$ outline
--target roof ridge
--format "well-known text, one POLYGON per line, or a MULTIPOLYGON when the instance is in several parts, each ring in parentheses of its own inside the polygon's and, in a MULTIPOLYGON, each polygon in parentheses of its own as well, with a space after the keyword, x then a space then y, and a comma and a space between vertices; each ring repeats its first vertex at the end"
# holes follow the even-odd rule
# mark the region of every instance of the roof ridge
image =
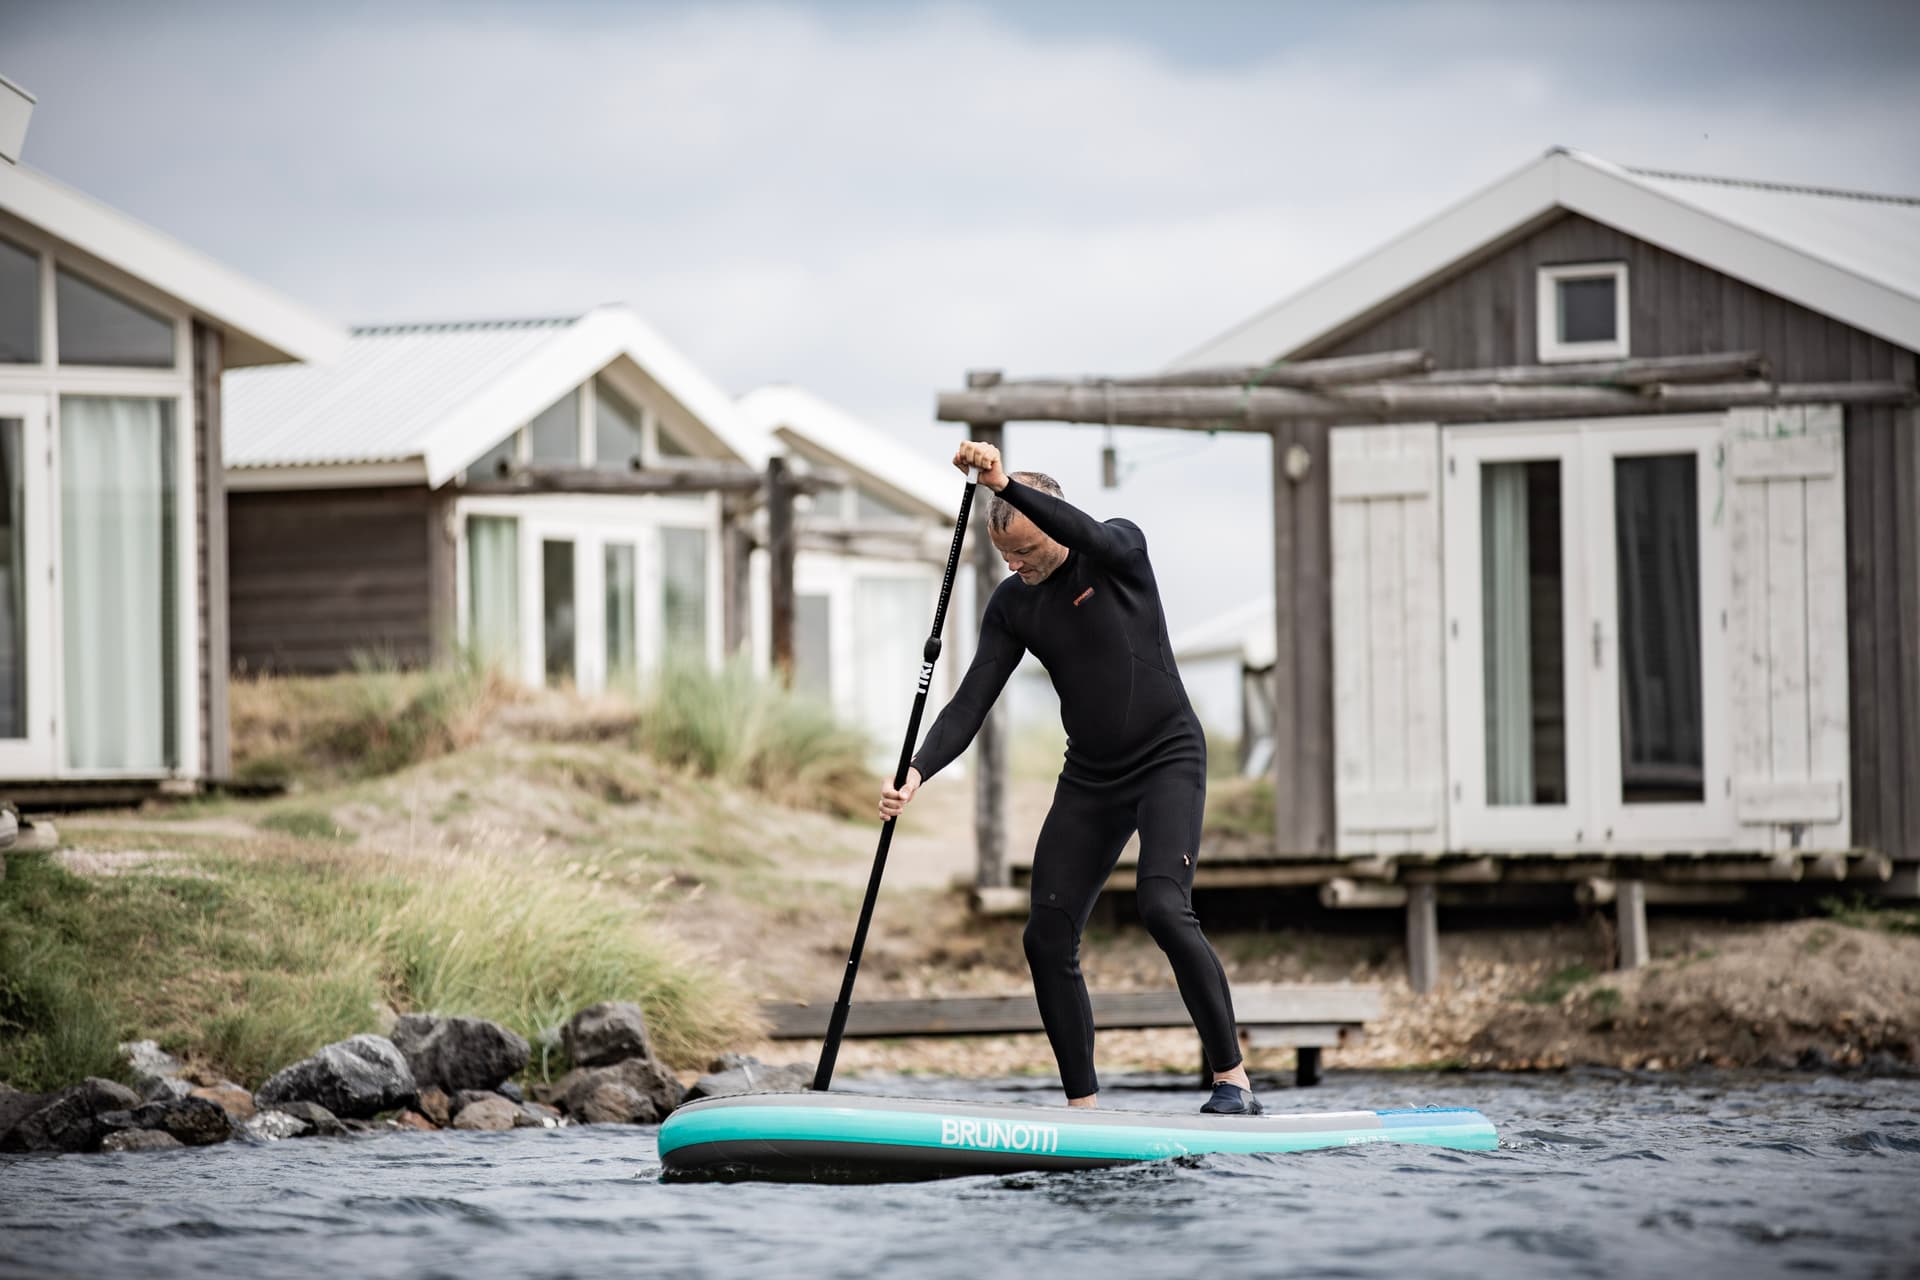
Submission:
POLYGON ((1633 166, 1623 166, 1628 173, 1649 178, 1695 182, 1779 192, 1905 205, 1920 205, 1920 195, 1906 195, 1731 177, 1690 173, 1633 166))
POLYGON ((441 333, 560 327, 578 322, 582 317, 578 315, 429 322, 411 322, 352 326, 350 334, 355 337, 427 333, 441 333))

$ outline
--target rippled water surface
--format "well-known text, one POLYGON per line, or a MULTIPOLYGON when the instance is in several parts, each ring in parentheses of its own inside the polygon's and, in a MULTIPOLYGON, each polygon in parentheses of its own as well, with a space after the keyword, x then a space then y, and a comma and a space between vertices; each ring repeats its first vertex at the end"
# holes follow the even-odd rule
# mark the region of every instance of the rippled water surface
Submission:
MULTIPOLYGON (((578 1128, 487 1134, 402 1134, 119 1156, 0 1157, 0 1276, 479 1276, 720 1275, 1081 1276, 1605 1276, 1920 1275, 1920 1082, 1823 1078, 1425 1075, 1347 1073, 1312 1091, 1265 1090, 1270 1107, 1333 1110, 1427 1104, 1477 1106, 1499 1127, 1501 1149, 1479 1154, 1380 1145, 1280 1156, 1212 1156, 1131 1168, 873 1187, 661 1185, 652 1128, 578 1128)), ((1026 1083, 914 1079, 846 1081, 848 1091, 1044 1102, 1053 1095, 1026 1083)), ((1110 1087, 1103 1100, 1131 1108, 1186 1112, 1201 1101, 1191 1090, 1110 1087)))

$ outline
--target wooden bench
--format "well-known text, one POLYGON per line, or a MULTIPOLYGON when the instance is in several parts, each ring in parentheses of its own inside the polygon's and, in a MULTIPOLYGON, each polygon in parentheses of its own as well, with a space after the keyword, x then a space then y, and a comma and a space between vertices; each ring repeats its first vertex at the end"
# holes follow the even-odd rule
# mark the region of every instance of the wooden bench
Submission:
MULTIPOLYGON (((1240 1038, 1247 1048, 1294 1048, 1297 1084, 1307 1086, 1320 1082, 1322 1049, 1348 1044, 1363 1034, 1364 1023, 1379 1016, 1381 1004, 1378 988, 1330 984, 1236 984, 1232 992, 1240 1038)), ((853 1039, 1040 1032, 1044 1029, 1032 994, 1012 996, 939 997, 924 999, 854 1001, 844 1035, 853 1039)), ((1090 993, 1096 1027, 1107 1030, 1191 1026, 1191 1020, 1177 991, 1090 993)), ((822 1039, 833 1007, 830 999, 815 1003, 768 1002, 761 1007, 773 1039, 822 1039)), ((1212 1081, 1202 1053, 1202 1084, 1212 1081)))

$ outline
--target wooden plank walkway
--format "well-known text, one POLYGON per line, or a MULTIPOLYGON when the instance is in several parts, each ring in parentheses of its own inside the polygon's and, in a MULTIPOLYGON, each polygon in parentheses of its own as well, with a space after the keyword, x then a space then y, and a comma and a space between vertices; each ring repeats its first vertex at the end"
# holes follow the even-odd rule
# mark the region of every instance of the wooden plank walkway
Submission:
MULTIPOLYGON (((1302 1085, 1319 1081, 1321 1049, 1338 1046, 1363 1033, 1365 1023, 1380 1016, 1381 998, 1378 988, 1336 984, 1237 984, 1232 996, 1243 1043, 1253 1047, 1293 1047, 1296 1051, 1296 1077, 1302 1085)), ((1034 996, 1029 994, 857 1001, 850 1008, 846 1036, 866 1038, 1024 1033, 1044 1030, 1034 996)), ((1191 1026, 1191 1020, 1176 990, 1090 993, 1096 1026, 1104 1030, 1191 1026)), ((833 1005, 830 999, 814 1003, 769 1002, 761 1006, 774 1039, 823 1039, 833 1005)))

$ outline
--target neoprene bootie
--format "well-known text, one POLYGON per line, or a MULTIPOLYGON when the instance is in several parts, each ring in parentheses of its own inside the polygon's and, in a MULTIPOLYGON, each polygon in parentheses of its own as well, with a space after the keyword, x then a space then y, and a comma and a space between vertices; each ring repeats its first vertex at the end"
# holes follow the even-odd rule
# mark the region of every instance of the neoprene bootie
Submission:
POLYGON ((1214 1085, 1212 1096, 1201 1108, 1202 1113, 1228 1115, 1258 1115, 1263 1113, 1263 1108, 1251 1091, 1222 1080, 1214 1085))

